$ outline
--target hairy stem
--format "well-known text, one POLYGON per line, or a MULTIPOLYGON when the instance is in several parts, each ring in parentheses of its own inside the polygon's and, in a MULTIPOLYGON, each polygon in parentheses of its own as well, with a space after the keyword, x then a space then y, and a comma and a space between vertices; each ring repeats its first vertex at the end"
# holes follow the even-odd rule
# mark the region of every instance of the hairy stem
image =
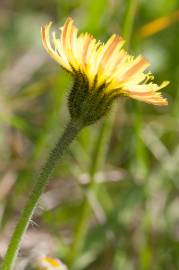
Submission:
POLYGON ((39 199, 54 169, 57 162, 62 156, 65 150, 76 136, 82 127, 78 125, 71 121, 69 123, 62 136, 59 140, 54 148, 51 152, 47 161, 41 171, 36 183, 28 200, 23 210, 15 229, 10 241, 8 248, 2 267, 3 270, 12 270, 14 265, 15 260, 17 256, 22 240, 30 221, 39 199))

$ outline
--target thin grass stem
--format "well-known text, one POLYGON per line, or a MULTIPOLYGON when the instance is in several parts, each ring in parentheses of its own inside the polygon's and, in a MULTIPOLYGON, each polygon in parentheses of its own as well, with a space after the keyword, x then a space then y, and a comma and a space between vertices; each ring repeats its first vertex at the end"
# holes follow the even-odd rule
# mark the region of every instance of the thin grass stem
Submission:
POLYGON ((81 215, 78 223, 71 249, 70 250, 70 255, 68 260, 69 262, 69 266, 73 268, 75 264, 75 262, 78 257, 83 246, 88 228, 89 219, 90 213, 91 215, 90 193, 92 193, 96 196, 96 180, 95 175, 98 170, 102 168, 105 162, 106 158, 106 154, 108 149, 112 131, 112 123, 113 125, 115 114, 116 109, 115 105, 112 111, 103 122, 96 139, 96 141, 94 144, 91 160, 91 162, 89 168, 89 185, 86 191, 85 197, 81 208, 81 215))
MULTIPOLYGON (((106 159, 106 155, 109 144, 110 138, 111 138, 112 128, 114 124, 115 114, 116 108, 110 113, 110 114, 104 121, 102 126, 100 130, 95 144, 94 145, 94 150, 91 159, 91 164, 89 170, 90 179, 90 183, 81 209, 81 216, 77 228, 70 252, 69 261, 68 259, 70 268, 75 268, 75 263, 81 251, 84 244, 85 239, 88 228, 89 218, 91 212, 91 208, 88 195, 91 191, 95 193, 96 186, 95 175, 96 171, 102 168, 106 159)), ((126 38, 127 47, 129 47, 131 36, 135 18, 138 2, 138 0, 129 0, 123 27, 123 33, 125 40, 126 38)))

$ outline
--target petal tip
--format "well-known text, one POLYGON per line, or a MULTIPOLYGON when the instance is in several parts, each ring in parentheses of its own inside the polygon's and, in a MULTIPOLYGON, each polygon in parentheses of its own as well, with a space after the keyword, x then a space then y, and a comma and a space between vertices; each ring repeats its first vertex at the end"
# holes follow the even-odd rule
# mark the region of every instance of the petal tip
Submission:
POLYGON ((169 85, 170 83, 170 81, 164 81, 162 84, 163 87, 165 87, 169 85))

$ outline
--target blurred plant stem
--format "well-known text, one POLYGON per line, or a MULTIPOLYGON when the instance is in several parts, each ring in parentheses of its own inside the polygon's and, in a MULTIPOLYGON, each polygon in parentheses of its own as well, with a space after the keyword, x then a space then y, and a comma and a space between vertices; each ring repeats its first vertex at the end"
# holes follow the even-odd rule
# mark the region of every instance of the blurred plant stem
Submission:
MULTIPOLYGON (((138 178, 143 178, 146 176, 147 172, 147 164, 146 153, 143 142, 142 141, 140 135, 143 120, 142 119, 142 105, 138 103, 134 102, 136 103, 133 105, 134 121, 134 129, 135 139, 134 137, 135 143, 135 150, 136 159, 135 169, 137 166, 136 175, 140 177, 138 178)), ((123 35, 126 41, 126 45, 128 49, 131 45, 131 39, 132 31, 134 24, 135 15, 137 11, 138 4, 138 0, 129 0, 128 2, 128 6, 123 26, 123 35)))
MULTIPOLYGON (((93 148, 93 152, 91 158, 91 162, 89 170, 90 183, 86 192, 86 196, 83 203, 81 210, 81 215, 76 231, 72 246, 68 260, 70 269, 73 268, 84 243, 86 235, 89 222, 89 217, 91 212, 91 208, 89 198, 90 198, 89 193, 96 193, 96 183, 95 174, 98 170, 102 168, 105 162, 107 150, 109 146, 109 143, 111 136, 113 128, 116 111, 116 106, 113 110, 110 114, 104 121, 102 125, 93 148)), ((135 16, 137 8, 138 0, 129 0, 126 12, 126 14, 123 26, 123 35, 126 40, 127 49, 129 47, 135 16)))
MULTIPOLYGON (((135 162, 133 162, 135 169, 135 178, 143 183, 145 178, 147 175, 148 171, 147 154, 143 143, 141 139, 141 130, 143 125, 142 110, 142 105, 136 102, 133 104, 134 123, 133 121, 134 135, 134 151, 135 159, 134 157, 135 162)), ((126 14, 123 27, 123 35, 126 40, 127 50, 131 45, 131 36, 134 23, 134 20, 136 12, 137 12, 138 0, 129 0, 128 4, 128 8, 126 14)), ((143 236, 145 240, 145 246, 143 246, 141 250, 139 247, 138 254, 139 252, 138 268, 143 269, 151 269, 151 248, 148 241, 147 241, 145 233, 146 228, 144 224, 143 229, 143 236), (144 257, 144 251, 145 253, 145 260, 143 259, 144 257), (146 256, 147 253, 147 258, 146 256)), ((145 224, 146 216, 145 214, 141 222, 145 224)), ((150 219, 149 215, 146 219, 150 219)), ((147 190, 147 185, 146 188, 147 190)))
POLYGON ((15 260, 17 256, 24 234, 31 220, 34 211, 40 197, 54 169, 56 164, 62 156, 64 152, 69 145, 81 130, 82 126, 76 124, 72 121, 70 121, 64 132, 62 136, 57 143, 53 150, 52 150, 46 163, 42 169, 38 179, 26 204, 23 210, 15 229, 10 241, 6 255, 1 269, 6 270, 12 270, 14 265, 15 260))
POLYGON ((95 175, 98 170, 102 168, 105 162, 107 150, 108 150, 110 137, 111 137, 113 120, 115 113, 114 115, 115 108, 113 108, 113 109, 109 115, 103 122, 96 139, 93 149, 91 159, 91 163, 89 167, 89 185, 85 193, 85 198, 82 205, 81 211, 81 215, 77 227, 73 243, 72 242, 72 247, 70 251, 69 260, 69 267, 73 267, 76 260, 80 252, 83 245, 85 239, 89 221, 89 217, 91 212, 90 195, 92 194, 96 195, 96 181, 95 175))
POLYGON ((125 38, 126 42, 126 47, 128 50, 131 45, 131 37, 133 29, 135 17, 137 11, 138 1, 139 0, 129 0, 128 3, 126 12, 123 25, 123 29, 122 33, 124 38, 125 38))
POLYGON ((134 148, 135 156, 136 156, 134 165, 135 167, 135 178, 136 178, 140 179, 138 180, 143 182, 146 176, 147 176, 148 168, 147 155, 145 147, 143 142, 141 138, 141 132, 143 124, 143 120, 142 115, 143 115, 142 110, 142 105, 138 103, 135 103, 133 107, 134 109, 134 125, 133 123, 134 129, 134 148))

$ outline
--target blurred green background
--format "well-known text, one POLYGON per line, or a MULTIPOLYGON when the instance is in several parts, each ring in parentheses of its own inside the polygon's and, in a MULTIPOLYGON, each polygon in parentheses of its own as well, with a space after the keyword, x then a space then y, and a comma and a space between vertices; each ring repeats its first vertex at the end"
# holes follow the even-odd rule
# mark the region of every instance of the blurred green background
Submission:
POLYGON ((42 165, 54 143, 64 128, 69 118, 67 106, 67 99, 72 80, 46 53, 42 45, 40 35, 40 26, 52 20, 56 29, 62 25, 68 16, 72 16, 80 31, 89 31, 98 39, 105 41, 114 32, 122 35, 127 39, 126 47, 133 55, 142 54, 152 63, 150 69, 155 75, 155 80, 158 84, 164 80, 171 80, 170 86, 162 92, 169 101, 169 106, 164 108, 155 107, 123 97, 117 101, 109 117, 92 126, 86 128, 72 145, 55 171, 53 177, 41 199, 23 243, 16 269, 31 269, 38 256, 47 255, 60 258, 70 269, 133 270, 179 270, 179 65, 179 0, 129 0, 76 0, 72 1, 62 0, 0 0, 0 176, 0 256, 3 257, 15 223, 31 189, 38 169, 42 165))

